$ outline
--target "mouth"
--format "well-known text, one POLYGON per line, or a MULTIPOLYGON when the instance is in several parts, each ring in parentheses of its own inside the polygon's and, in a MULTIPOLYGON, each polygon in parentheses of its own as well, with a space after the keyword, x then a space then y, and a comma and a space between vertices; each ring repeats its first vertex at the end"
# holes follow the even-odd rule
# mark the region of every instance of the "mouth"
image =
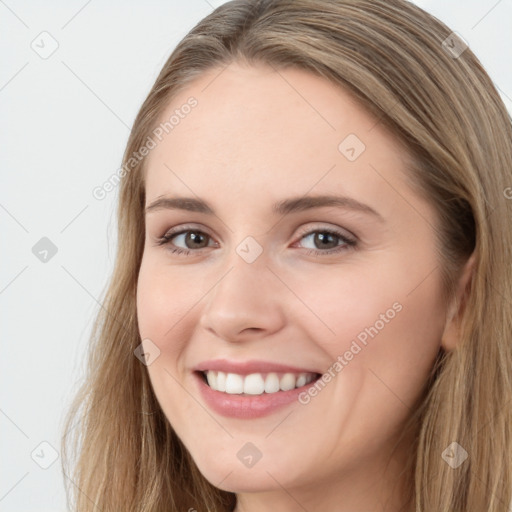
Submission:
POLYGON ((276 372, 241 374, 211 370, 195 371, 196 375, 212 390, 228 395, 253 396, 278 394, 307 386, 315 382, 321 377, 321 373, 305 372, 296 373, 290 372, 276 372))
POLYGON ((191 370, 196 383, 199 394, 204 404, 214 412, 226 417, 242 419, 246 420, 259 418, 279 412, 284 408, 299 404, 299 398, 306 390, 322 377, 322 373, 317 373, 319 367, 305 366, 295 366, 275 361, 256 359, 241 361, 217 358, 201 362, 191 370))

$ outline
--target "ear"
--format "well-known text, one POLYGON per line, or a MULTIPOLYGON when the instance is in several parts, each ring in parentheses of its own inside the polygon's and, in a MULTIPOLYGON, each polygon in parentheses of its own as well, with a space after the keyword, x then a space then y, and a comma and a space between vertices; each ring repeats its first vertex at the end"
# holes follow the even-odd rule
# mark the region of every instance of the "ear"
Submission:
POLYGON ((441 345, 448 352, 454 350, 459 342, 461 322, 466 304, 466 299, 469 292, 470 284, 475 268, 476 255, 474 251, 465 264, 458 283, 457 288, 456 297, 452 299, 447 314, 445 328, 443 333, 441 345))

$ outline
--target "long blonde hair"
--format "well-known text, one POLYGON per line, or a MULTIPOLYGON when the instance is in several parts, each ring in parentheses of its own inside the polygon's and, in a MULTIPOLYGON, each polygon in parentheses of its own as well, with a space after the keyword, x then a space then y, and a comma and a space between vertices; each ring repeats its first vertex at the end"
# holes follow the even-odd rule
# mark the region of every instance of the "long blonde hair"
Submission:
MULTIPOLYGON (((165 107, 194 78, 209 68, 223 67, 236 60, 267 63, 277 70, 292 66, 308 70, 351 92, 365 109, 394 134, 408 152, 410 185, 431 203, 438 215, 437 244, 446 300, 452 297, 463 264, 473 252, 477 260, 465 304, 459 343, 454 351, 440 351, 422 400, 410 416, 417 429, 416 443, 412 448, 411 485, 416 512, 506 512, 512 499, 512 140, 511 119, 493 83, 474 54, 446 25, 413 4, 400 0, 235 0, 220 6, 187 34, 169 57, 136 118, 123 159, 123 166, 143 145, 165 107), (446 463, 443 454, 455 442, 467 452, 468 458, 456 468, 446 463)), ((147 369, 133 354, 140 341, 136 312, 136 286, 145 241, 143 160, 129 167, 121 180, 118 210, 118 245, 115 268, 92 331, 87 374, 67 414, 62 443, 62 460, 68 502, 75 511, 127 512, 204 510, 223 512, 234 510, 236 495, 215 488, 204 478, 165 417, 151 389, 147 369)))

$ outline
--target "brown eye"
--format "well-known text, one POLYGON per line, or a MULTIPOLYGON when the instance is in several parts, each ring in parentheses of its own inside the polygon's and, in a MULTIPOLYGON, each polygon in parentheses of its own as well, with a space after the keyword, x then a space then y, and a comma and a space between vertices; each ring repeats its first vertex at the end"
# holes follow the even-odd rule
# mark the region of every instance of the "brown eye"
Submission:
POLYGON ((310 238, 310 243, 314 246, 308 252, 308 254, 321 255, 327 255, 340 252, 356 246, 357 242, 343 233, 332 229, 317 229, 304 232, 300 239, 301 241, 310 238))
POLYGON ((180 244, 185 246, 185 248, 177 247, 176 252, 186 251, 188 249, 194 250, 197 249, 201 249, 208 246, 208 243, 210 236, 203 232, 198 230, 181 230, 183 231, 166 233, 159 241, 159 245, 171 244, 172 245, 180 244))
MULTIPOLYGON (((188 231, 184 233, 184 242, 188 249, 192 249, 203 248, 204 242, 208 240, 209 236, 199 231, 188 231)), ((206 242, 206 246, 208 245, 206 242)))
POLYGON ((318 247, 325 249, 329 249, 339 246, 338 241, 339 237, 329 232, 323 232, 317 231, 319 232, 314 233, 313 239, 313 243, 318 247))

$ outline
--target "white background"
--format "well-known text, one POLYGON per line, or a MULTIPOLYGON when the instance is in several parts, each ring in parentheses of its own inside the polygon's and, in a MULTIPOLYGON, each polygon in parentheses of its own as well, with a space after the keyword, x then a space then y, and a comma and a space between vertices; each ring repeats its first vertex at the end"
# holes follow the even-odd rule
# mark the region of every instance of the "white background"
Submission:
MULTIPOLYGON (((0 303, 2 334, 0 404, 1 459, 0 472, 0 511, 62 511, 66 510, 60 459, 44 470, 33 459, 50 462, 51 450, 43 441, 60 451, 63 415, 84 369, 84 356, 90 330, 112 266, 116 247, 115 220, 117 189, 101 201, 94 198, 91 190, 102 184, 118 169, 133 119, 172 49, 195 24, 224 1, 200 0, 147 2, 83 0, 42 2, 0 0, 0 134, 0 164, 2 184, 0 191, 0 222, 2 246, 0 272, 0 303), (45 30, 58 42, 58 48, 48 59, 42 59, 30 45, 45 30), (57 248, 57 253, 45 263, 36 258, 31 249, 43 237, 48 237, 57 248)), ((464 1, 428 0, 415 2, 459 33, 480 59, 512 112, 512 0, 478 0, 464 1)))

